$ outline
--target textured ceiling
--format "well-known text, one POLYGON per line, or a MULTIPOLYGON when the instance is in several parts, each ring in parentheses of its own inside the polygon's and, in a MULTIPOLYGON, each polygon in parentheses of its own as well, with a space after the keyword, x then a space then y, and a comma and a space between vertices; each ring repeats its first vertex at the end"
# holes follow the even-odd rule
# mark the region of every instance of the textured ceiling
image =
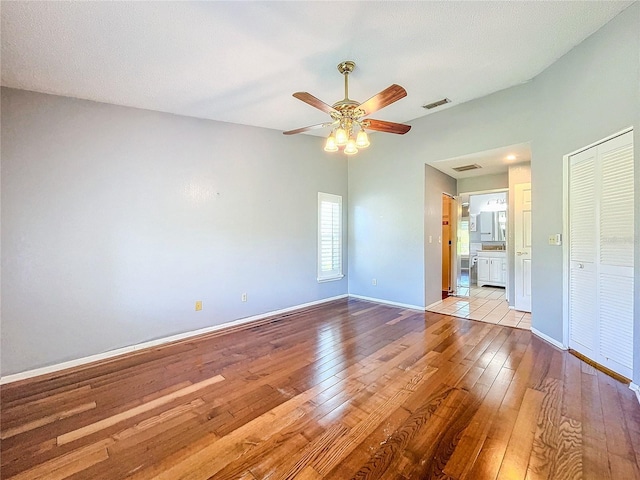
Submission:
POLYGON ((285 130, 326 121, 326 115, 291 97, 292 92, 307 91, 330 104, 342 98, 343 81, 335 66, 348 58, 358 63, 351 77, 350 97, 361 102, 394 82, 406 87, 409 96, 373 116, 378 119, 406 122, 429 113, 420 106, 448 96, 455 105, 529 80, 633 2, 519 2, 42 2, 2 2, 2 85, 11 87, 242 124, 285 130))

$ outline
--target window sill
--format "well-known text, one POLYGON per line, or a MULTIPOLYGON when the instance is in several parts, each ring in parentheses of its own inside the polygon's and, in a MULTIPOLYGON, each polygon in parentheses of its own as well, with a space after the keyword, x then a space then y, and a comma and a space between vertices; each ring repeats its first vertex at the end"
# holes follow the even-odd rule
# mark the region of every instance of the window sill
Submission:
POLYGON ((323 283, 328 282, 342 280, 340 279, 344 278, 344 275, 338 275, 336 276, 320 278, 317 278, 317 282, 319 283, 323 283))

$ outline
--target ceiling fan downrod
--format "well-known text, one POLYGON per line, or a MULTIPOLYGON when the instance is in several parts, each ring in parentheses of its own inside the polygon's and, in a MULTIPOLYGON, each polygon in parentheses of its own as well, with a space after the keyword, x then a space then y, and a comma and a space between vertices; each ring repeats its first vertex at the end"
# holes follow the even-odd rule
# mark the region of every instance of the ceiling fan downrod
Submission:
POLYGON ((341 63, 337 67, 338 71, 344 76, 345 86, 345 96, 343 101, 338 103, 347 102, 352 102, 348 97, 348 77, 351 72, 355 69, 355 62, 351 61, 346 61, 341 63))

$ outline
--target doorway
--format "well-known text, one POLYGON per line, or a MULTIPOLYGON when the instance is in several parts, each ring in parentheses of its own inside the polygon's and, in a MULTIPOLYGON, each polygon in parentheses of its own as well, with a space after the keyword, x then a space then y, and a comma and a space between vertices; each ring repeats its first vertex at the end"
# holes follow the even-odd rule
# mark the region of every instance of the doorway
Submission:
MULTIPOLYGON (((447 175, 427 185, 425 217, 425 287, 429 310, 433 311, 443 300, 437 290, 437 286, 447 291, 449 301, 462 301, 479 293, 486 298, 492 295, 491 302, 500 302, 500 307, 514 312, 515 252, 514 234, 515 218, 515 185, 531 182, 531 147, 528 142, 440 160, 428 165, 447 175), (472 217, 469 213, 469 197, 489 193, 503 193, 506 197, 499 209, 503 213, 485 213, 484 218, 490 218, 482 224, 483 215, 479 212, 472 217), (450 228, 457 227, 457 233, 449 232, 451 244, 446 240, 442 245, 442 217, 443 201, 442 192, 452 193, 458 191, 454 199, 457 204, 458 222, 449 215, 450 228), (488 239, 488 232, 481 232, 481 225, 490 225, 494 233, 502 232, 504 239, 497 245, 488 239), (433 276, 434 268, 444 267, 433 262, 437 254, 440 260, 445 259, 444 272, 439 279, 433 276), (482 285, 478 285, 478 254, 481 250, 485 258, 482 264, 481 279, 482 285), (476 234, 485 233, 485 239, 472 240, 471 235, 475 225, 476 234), (449 268, 454 276, 449 285, 443 285, 443 279, 448 279, 449 268), (492 288, 490 293, 478 289, 492 288), (499 252, 485 252, 493 248, 499 252), (439 222, 437 234, 435 221, 439 222), (506 236, 510 232, 508 242, 506 236)), ((521 316, 525 325, 530 318, 530 308, 524 308, 515 315, 521 316)), ((523 282, 528 293, 530 293, 530 282, 523 282)), ((529 271, 531 266, 530 261, 523 269, 529 271)), ((458 313, 463 314, 464 307, 458 313)))
POLYGON ((443 300, 430 306, 429 311, 501 325, 531 330, 531 316, 529 312, 515 310, 509 307, 507 300, 506 286, 508 277, 507 242, 509 226, 508 215, 508 189, 499 189, 495 190, 464 193, 454 197, 442 195, 442 253, 443 263, 442 268, 443 300))
POLYGON ((455 247, 458 257, 459 264, 456 274, 457 296, 463 296, 507 300, 506 289, 508 275, 506 245, 508 224, 507 205, 508 192, 502 189, 490 191, 465 193, 460 195, 461 212, 459 217, 455 247))

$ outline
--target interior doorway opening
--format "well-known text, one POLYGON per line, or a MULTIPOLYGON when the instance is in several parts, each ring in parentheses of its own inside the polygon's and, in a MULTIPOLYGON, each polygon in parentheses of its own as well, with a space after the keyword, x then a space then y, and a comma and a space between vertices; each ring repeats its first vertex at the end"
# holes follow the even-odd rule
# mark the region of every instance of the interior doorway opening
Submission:
POLYGON ((443 296, 441 301, 429 306, 429 311, 523 329, 531 330, 531 314, 525 311, 517 311, 509 307, 507 295, 508 273, 507 242, 509 229, 508 200, 508 189, 491 190, 467 193, 456 196, 442 195, 442 274, 443 296))
POLYGON ((507 299, 506 289, 508 272, 506 246, 508 231, 508 217, 507 213, 508 197, 508 190, 495 190, 491 191, 464 193, 459 196, 460 210, 455 246, 458 262, 455 279, 457 296, 471 296, 507 299), (481 290, 491 287, 491 292, 481 290))
POLYGON ((531 316, 530 303, 517 302, 519 298, 530 297, 531 252, 530 248, 531 226, 528 221, 531 217, 530 196, 531 170, 531 143, 521 143, 432 162, 428 165, 449 176, 427 183, 427 189, 425 251, 425 291, 429 310, 479 320, 525 328, 529 328, 531 316), (459 218, 451 223, 457 227, 456 233, 451 235, 452 245, 430 245, 436 242, 435 234, 442 238, 440 232, 435 233, 435 211, 443 202, 442 191, 454 195, 453 200, 458 206, 459 218), (433 259, 436 254, 451 263, 454 277, 447 291, 448 298, 441 299, 436 287, 448 278, 448 265, 444 265, 444 274, 438 279, 429 273, 435 273, 433 259), (504 200, 498 200, 489 213, 470 211, 471 201, 482 194, 499 194, 504 195, 504 200), (481 230, 482 225, 493 225, 492 232, 500 236, 494 238, 481 230), (484 238, 474 239, 474 225, 476 234, 485 233, 484 238), (492 216, 483 223, 483 216, 492 216), (451 180, 456 182, 454 189, 451 180), (518 195, 520 185, 522 194, 518 195))

